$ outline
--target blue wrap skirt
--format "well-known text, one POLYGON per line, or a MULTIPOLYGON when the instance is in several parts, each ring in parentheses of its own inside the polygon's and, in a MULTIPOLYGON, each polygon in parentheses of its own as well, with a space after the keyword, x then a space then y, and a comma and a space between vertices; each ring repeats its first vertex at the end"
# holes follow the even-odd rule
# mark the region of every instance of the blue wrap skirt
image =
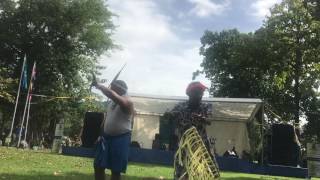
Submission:
POLYGON ((131 139, 131 133, 129 132, 124 134, 116 136, 105 135, 101 136, 96 146, 95 154, 94 167, 109 169, 114 172, 121 173, 119 172, 125 173, 127 168, 129 152, 130 143, 131 139))

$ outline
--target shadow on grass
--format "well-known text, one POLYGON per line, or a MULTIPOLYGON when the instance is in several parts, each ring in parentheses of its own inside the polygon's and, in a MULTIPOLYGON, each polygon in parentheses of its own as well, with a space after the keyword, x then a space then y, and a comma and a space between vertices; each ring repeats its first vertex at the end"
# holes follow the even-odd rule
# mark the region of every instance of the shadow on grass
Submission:
MULTIPOLYGON (((0 174, 0 179, 11 180, 94 180, 94 176, 89 174, 84 174, 76 172, 63 173, 59 174, 60 173, 54 174, 47 174, 34 172, 33 174, 25 174, 27 175, 21 174, 0 174)), ((124 175, 122 178, 122 180, 159 180, 159 178, 138 177, 134 176, 130 176, 124 175)), ((107 174, 107 179, 111 179, 110 178, 107 174)))
POLYGON ((223 177, 222 175, 221 180, 251 180, 264 179, 262 178, 245 177, 223 177))
POLYGON ((137 162, 129 161, 129 165, 133 165, 142 167, 146 168, 151 167, 160 167, 169 168, 173 168, 173 163, 172 165, 158 164, 149 164, 137 162))

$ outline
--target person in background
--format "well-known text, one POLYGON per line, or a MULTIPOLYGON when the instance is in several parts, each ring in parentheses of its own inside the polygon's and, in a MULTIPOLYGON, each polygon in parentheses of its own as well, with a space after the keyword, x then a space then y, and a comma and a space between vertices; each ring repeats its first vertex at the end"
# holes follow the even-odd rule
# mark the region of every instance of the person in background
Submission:
POLYGON ((222 155, 225 157, 235 158, 239 158, 239 157, 235 149, 235 146, 232 146, 234 147, 230 150, 226 150, 226 152, 222 155))

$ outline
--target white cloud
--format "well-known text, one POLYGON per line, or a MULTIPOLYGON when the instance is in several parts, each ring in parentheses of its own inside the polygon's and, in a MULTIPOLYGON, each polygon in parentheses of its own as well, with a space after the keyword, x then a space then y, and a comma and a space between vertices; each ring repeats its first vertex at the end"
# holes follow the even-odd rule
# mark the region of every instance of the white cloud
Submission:
POLYGON ((229 6, 230 5, 230 1, 228 0, 226 0, 221 3, 217 3, 213 2, 210 0, 187 0, 194 5, 193 9, 191 9, 190 13, 193 14, 197 15, 199 17, 207 17, 213 15, 219 15, 223 13, 229 6))
POLYGON ((277 3, 279 3, 282 1, 280 0, 258 0, 252 4, 251 7, 251 8, 253 11, 251 14, 259 19, 263 19, 267 16, 270 15, 270 8, 277 3))
MULTIPOLYGON (((107 69, 102 72, 102 76, 110 81, 120 68, 124 62, 127 62, 127 66, 119 78, 125 80, 128 84, 130 92, 137 93, 168 95, 185 95, 185 88, 192 78, 192 72, 198 69, 201 62, 201 58, 199 52, 200 43, 198 39, 183 39, 179 36, 179 32, 175 31, 175 23, 167 16, 162 14, 154 2, 150 0, 129 1, 109 0, 109 5, 112 11, 119 16, 113 20, 118 27, 114 36, 115 43, 122 45, 122 50, 116 50, 112 52, 110 57, 106 56, 101 58, 101 64, 107 66, 107 69)), ((205 84, 209 85, 209 82, 206 80, 205 84)), ((201 80, 205 80, 202 76, 201 80)))
POLYGON ((119 27, 115 37, 117 41, 124 42, 127 44, 120 44, 125 47, 136 48, 151 48, 155 46, 163 43, 168 39, 175 39, 175 35, 170 31, 169 17, 165 16, 158 12, 155 4, 151 1, 144 0, 134 1, 129 1, 109 0, 110 7, 119 17, 115 21, 119 27), (149 43, 144 39, 149 39, 149 41, 154 43, 149 43))

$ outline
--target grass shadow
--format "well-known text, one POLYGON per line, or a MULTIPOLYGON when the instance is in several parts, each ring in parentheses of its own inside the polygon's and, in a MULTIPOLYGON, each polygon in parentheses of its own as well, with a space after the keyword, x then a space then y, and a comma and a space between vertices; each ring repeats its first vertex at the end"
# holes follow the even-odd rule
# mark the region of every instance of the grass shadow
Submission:
MULTIPOLYGON (((46 174, 38 172, 34 172, 31 174, 8 174, 6 173, 0 174, 0 179, 11 180, 94 180, 94 176, 90 174, 85 174, 77 172, 61 173, 60 175, 59 173, 53 174, 46 174)), ((123 175, 122 180, 159 180, 159 178, 140 177, 123 175)), ((107 179, 110 179, 110 177, 111 176, 107 175, 107 179)))
POLYGON ((221 177, 221 180, 252 180, 263 179, 265 178, 260 178, 246 177, 221 177))

